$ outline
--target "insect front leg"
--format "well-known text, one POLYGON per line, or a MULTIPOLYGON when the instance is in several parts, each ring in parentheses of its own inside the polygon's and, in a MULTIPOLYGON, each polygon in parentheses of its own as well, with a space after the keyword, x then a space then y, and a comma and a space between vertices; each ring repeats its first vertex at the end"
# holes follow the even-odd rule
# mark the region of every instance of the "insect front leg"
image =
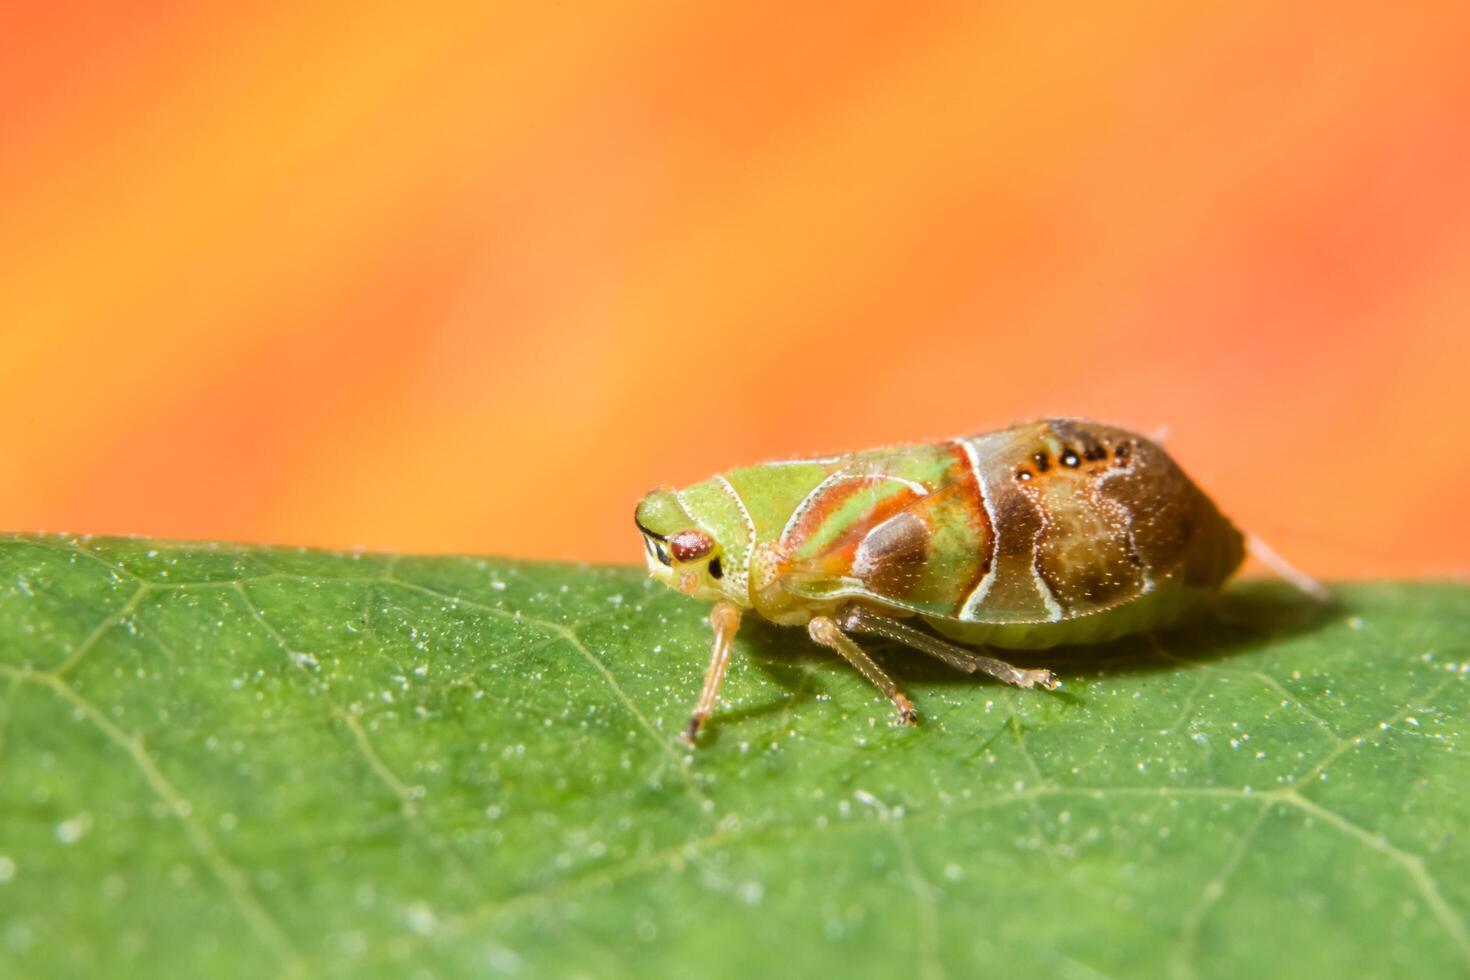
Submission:
POLYGON ((719 601, 711 608, 710 623, 714 634, 711 655, 700 696, 694 711, 681 736, 686 743, 694 745, 701 727, 710 716, 717 700, 717 695, 727 669, 733 642, 741 620, 740 609, 729 601, 719 601))
POLYGON ((1039 686, 1052 691, 1060 687, 1060 681, 1052 671, 1043 669, 1023 669, 997 659, 970 651, 924 632, 898 620, 858 605, 851 605, 842 610, 839 622, 843 630, 880 636, 926 654, 967 673, 984 672, 1006 683, 1023 688, 1039 686))
POLYGON ((913 705, 899 689, 895 683, 857 643, 844 634, 836 621, 828 616, 816 616, 808 624, 808 633, 815 642, 839 653, 892 701, 898 710, 900 723, 912 725, 915 721, 913 705))

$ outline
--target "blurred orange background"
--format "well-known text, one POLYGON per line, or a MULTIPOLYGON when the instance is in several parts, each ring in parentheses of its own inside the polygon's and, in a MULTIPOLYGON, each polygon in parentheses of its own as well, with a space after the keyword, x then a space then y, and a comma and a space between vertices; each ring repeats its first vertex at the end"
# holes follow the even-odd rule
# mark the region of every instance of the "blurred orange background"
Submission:
POLYGON ((639 561, 630 510, 644 490, 764 458, 966 433, 1041 414, 1078 414, 1169 432, 1168 446, 1225 511, 1309 571, 1334 576, 1464 573, 1470 566, 1470 435, 1470 7, 1463 3, 946 4, 312 4, 273 2, 227 5, 164 2, 8 5, 0 17, 0 527, 639 561))

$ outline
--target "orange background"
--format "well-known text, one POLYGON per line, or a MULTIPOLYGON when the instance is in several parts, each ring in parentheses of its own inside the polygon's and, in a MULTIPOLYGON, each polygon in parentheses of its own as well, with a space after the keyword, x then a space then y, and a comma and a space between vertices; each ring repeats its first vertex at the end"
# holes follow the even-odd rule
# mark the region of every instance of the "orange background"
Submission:
POLYGON ((1168 446, 1225 510, 1305 568, 1324 575, 1436 574, 1470 569, 1470 433, 1470 7, 1463 3, 949 4, 308 4, 279 1, 228 5, 164 2, 7 5, 0 19, 0 526, 638 561, 630 509, 645 489, 760 458, 962 433, 1040 414, 1079 414, 1170 431, 1168 446))

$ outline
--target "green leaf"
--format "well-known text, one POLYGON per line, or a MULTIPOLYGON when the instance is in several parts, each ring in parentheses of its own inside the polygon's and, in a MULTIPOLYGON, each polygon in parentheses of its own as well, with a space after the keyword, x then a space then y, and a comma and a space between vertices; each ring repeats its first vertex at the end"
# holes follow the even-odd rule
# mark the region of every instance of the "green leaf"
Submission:
POLYGON ((1342 607, 1324 615, 1275 584, 1235 587, 1215 618, 1178 633, 1056 654, 1062 692, 1017 691, 951 673, 901 651, 878 649, 922 711, 921 726, 894 728, 890 706, 858 676, 794 631, 747 623, 710 736, 692 753, 676 741, 706 665, 705 609, 645 580, 640 570, 443 557, 416 558, 115 540, 6 537, 0 550, 0 976, 806 976, 1462 976, 1470 973, 1470 590, 1456 584, 1346 586, 1342 607))

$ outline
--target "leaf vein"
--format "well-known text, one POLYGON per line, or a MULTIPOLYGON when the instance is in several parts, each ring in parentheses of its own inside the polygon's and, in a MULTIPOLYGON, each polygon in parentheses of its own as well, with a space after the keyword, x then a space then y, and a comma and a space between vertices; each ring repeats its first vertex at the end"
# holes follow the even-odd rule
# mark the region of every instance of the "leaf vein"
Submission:
POLYGON ((178 821, 191 845, 225 889, 231 900, 258 938, 276 957, 286 971, 295 972, 301 968, 300 957, 291 941, 279 924, 255 895, 244 875, 221 850, 211 835, 193 815, 193 809, 162 772, 139 738, 128 735, 102 713, 95 704, 54 673, 36 671, 29 674, 32 680, 47 687, 78 710, 111 742, 125 752, 142 774, 147 784, 178 821))

